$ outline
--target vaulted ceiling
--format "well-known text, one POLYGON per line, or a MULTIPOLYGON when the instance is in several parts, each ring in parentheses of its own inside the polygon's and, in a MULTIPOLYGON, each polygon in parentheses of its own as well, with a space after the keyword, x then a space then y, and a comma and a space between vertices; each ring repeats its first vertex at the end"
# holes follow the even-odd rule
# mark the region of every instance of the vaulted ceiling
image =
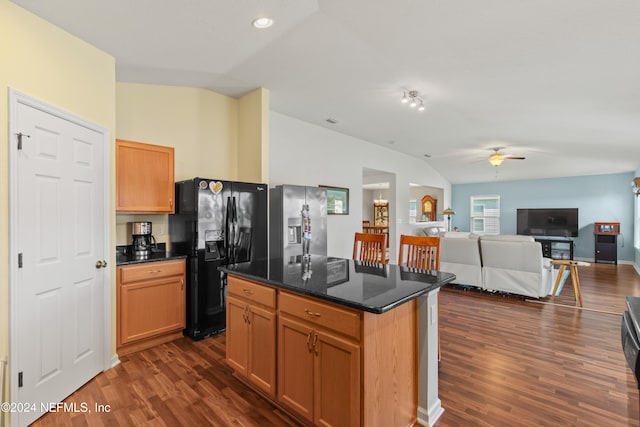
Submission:
POLYGON ((461 183, 629 172, 640 167, 640 3, 636 0, 347 0, 200 0, 178 1, 156 0, 13 0, 17 4, 116 57, 117 81, 203 87, 235 98, 258 87, 269 88, 272 110, 423 159, 453 183, 461 183), (527 160, 506 160, 500 167, 491 166, 487 161, 493 147, 504 147, 501 153, 523 156, 527 160), (423 113, 400 102, 405 91, 416 90, 426 107, 423 113), (253 18, 268 15, 276 21, 270 29, 258 30, 250 26, 253 18))

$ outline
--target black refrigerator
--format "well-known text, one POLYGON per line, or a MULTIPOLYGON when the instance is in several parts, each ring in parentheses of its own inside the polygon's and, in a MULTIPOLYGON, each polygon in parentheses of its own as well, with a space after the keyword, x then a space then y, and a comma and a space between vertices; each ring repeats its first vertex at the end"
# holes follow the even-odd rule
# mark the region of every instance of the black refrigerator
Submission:
POLYGON ((196 178, 175 183, 176 214, 169 215, 169 229, 172 253, 187 255, 186 327, 183 334, 197 340, 224 331, 226 327, 225 305, 226 301, 226 282, 224 274, 218 271, 218 267, 267 257, 267 184, 224 181, 212 179, 196 178))

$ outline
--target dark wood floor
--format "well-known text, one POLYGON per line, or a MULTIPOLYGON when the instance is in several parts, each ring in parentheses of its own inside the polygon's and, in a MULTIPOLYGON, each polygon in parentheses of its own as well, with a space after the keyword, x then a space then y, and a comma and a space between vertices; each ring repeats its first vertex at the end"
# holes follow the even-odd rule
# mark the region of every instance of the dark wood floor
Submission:
MULTIPOLYGON (((440 396, 445 412, 435 426, 638 426, 640 418, 638 389, 622 353, 620 341, 621 313, 625 310, 624 295, 640 295, 640 277, 630 265, 593 264, 579 269, 585 309, 575 309, 572 286, 566 286, 554 304, 527 301, 525 298, 444 288, 440 298, 441 345, 440 396)), ((295 425, 288 418, 234 378, 224 362, 225 336, 221 335, 198 342, 185 338, 122 358, 120 365, 101 374, 68 398, 66 402, 110 405, 111 412, 102 414, 49 413, 36 422, 36 426, 66 425, 79 426, 270 426, 295 425)))

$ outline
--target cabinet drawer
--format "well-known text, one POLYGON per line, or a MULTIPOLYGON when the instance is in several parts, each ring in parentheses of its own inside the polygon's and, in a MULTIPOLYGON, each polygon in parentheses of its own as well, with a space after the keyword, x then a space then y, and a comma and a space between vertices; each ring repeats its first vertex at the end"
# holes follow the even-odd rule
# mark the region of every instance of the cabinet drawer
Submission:
POLYGON ((360 313, 355 311, 346 309, 308 297, 304 297, 292 294, 285 291, 280 291, 279 295, 278 306, 280 311, 292 315, 310 322, 313 324, 338 332, 358 340, 360 339, 360 313))
POLYGON ((231 275, 228 275, 228 294, 235 295, 241 297, 249 301, 263 305, 271 308, 275 308, 276 300, 276 293, 275 289, 259 284, 254 283, 231 275))
POLYGON ((124 266, 119 268, 120 279, 120 283, 124 284, 126 283, 144 280, 153 279, 178 275, 183 275, 185 272, 185 260, 173 260, 171 261, 150 262, 131 266, 124 266))

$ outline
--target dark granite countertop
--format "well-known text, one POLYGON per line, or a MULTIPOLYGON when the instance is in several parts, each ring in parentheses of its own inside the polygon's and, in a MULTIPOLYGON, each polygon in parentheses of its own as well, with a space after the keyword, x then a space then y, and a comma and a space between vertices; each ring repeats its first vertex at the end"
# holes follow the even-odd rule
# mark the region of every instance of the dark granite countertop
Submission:
POLYGON ((348 259, 312 255, 308 261, 299 256, 288 259, 276 258, 220 267, 221 271, 244 278, 326 300, 361 310, 379 314, 390 310, 397 306, 438 288, 454 280, 456 275, 445 272, 417 269, 388 264, 365 263, 348 259))
POLYGON ((131 246, 116 246, 116 265, 118 266, 142 263, 162 261, 187 258, 187 255, 177 254, 167 251, 165 244, 158 244, 158 249, 154 249, 150 255, 145 258, 137 257, 131 253, 131 246))
POLYGON ((118 266, 134 264, 150 262, 164 261, 168 260, 181 259, 187 258, 187 255, 180 255, 164 252, 160 253, 153 253, 147 258, 139 258, 134 256, 128 255, 122 255, 118 254, 116 258, 116 265, 118 266))

